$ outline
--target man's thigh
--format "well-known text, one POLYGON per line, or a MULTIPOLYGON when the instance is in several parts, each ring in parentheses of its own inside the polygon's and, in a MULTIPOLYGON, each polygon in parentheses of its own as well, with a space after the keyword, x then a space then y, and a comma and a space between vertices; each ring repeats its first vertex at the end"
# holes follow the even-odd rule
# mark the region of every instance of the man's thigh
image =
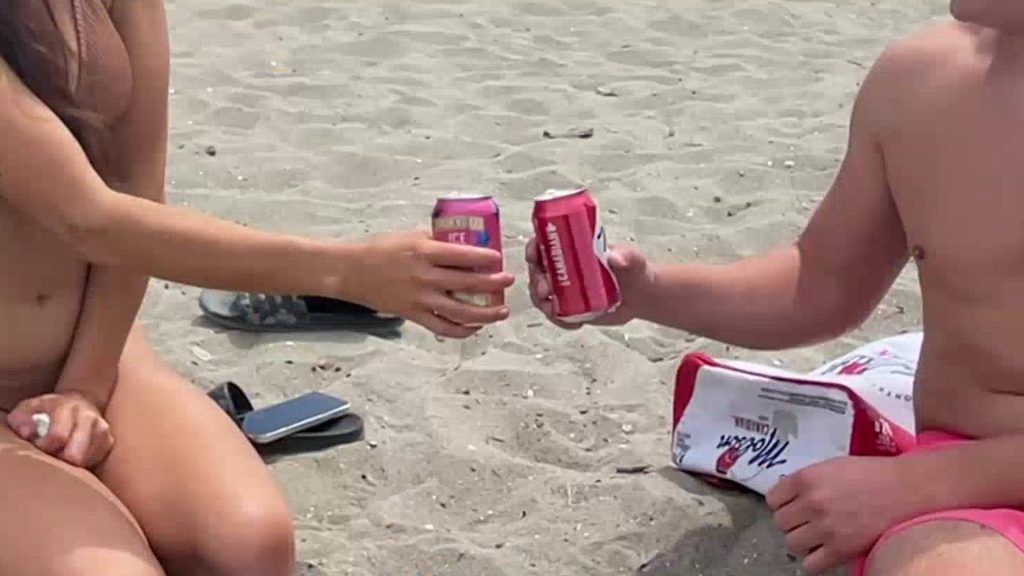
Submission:
POLYGON ((960 576, 970 574, 983 574, 987 576, 1007 576, 1024 574, 1024 552, 1003 535, 989 528, 976 523, 960 520, 936 520, 911 527, 901 531, 882 542, 872 553, 866 572, 866 576, 960 576))

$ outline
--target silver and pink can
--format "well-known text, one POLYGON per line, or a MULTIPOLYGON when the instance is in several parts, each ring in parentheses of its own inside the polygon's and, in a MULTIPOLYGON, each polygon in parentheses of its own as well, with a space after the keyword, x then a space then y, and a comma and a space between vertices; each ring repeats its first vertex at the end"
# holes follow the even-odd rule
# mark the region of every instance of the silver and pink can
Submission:
MULTIPOLYGON (((499 206, 490 194, 452 193, 438 198, 432 213, 432 222, 433 238, 439 241, 488 248, 502 254, 499 206)), ((452 294, 457 298, 465 302, 482 306, 503 306, 505 299, 503 292, 490 294, 452 294)), ((497 273, 503 271, 500 263, 492 269, 481 272, 497 273)))
POLYGON ((555 314, 561 320, 572 323, 580 323, 593 320, 615 310, 621 302, 620 288, 607 260, 607 241, 597 203, 586 188, 562 190, 550 190, 534 199, 533 224, 542 259, 552 291, 555 314))

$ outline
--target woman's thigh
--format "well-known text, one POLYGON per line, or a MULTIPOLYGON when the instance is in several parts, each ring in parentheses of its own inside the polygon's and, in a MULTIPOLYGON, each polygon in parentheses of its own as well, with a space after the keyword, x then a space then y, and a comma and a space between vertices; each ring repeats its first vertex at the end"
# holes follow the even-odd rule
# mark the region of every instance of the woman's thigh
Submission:
POLYGON ((106 413, 116 444, 110 456, 95 472, 132 512, 169 573, 278 575, 290 573, 294 560, 291 516, 285 501, 264 463, 237 427, 205 394, 161 362, 137 326, 129 339, 120 368, 119 381, 106 413))
POLYGON ((44 576, 89 576, 99 574, 114 576, 160 576, 164 574, 140 529, 122 503, 90 473, 67 465, 43 453, 19 438, 4 425, 0 425, 0 555, 0 574, 44 576))

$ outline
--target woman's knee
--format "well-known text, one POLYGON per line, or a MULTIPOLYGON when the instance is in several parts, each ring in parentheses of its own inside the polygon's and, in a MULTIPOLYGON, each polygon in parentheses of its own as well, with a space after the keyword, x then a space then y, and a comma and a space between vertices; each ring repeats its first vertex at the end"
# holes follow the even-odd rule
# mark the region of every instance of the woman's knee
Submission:
POLYGON ((295 548, 293 523, 288 509, 278 505, 262 506, 255 501, 252 508, 217 517, 218 526, 212 535, 201 544, 199 554, 203 564, 218 576, 289 576, 294 569, 295 548))

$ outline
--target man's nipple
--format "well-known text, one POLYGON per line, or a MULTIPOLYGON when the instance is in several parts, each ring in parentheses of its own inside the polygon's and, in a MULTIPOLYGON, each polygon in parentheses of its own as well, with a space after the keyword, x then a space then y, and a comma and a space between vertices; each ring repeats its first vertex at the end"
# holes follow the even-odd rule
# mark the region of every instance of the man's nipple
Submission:
POLYGON ((919 245, 913 245, 911 249, 911 255, 915 261, 919 262, 924 260, 926 256, 925 250, 922 246, 918 244, 919 245))

